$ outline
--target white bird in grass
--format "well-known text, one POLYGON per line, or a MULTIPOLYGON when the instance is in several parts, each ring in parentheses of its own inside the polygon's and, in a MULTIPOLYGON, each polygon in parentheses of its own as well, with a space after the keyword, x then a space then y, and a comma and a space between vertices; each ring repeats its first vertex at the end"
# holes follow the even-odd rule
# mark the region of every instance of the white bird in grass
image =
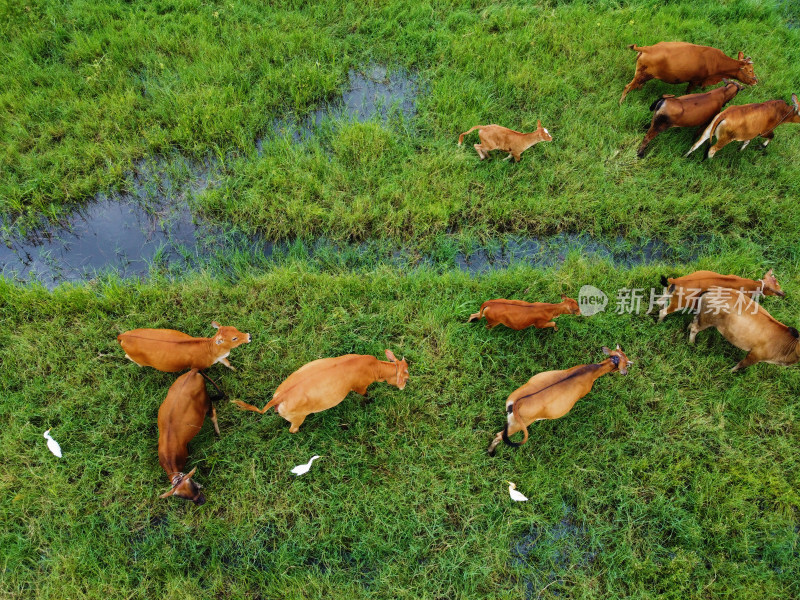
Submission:
POLYGON ((44 432, 43 436, 47 441, 47 446, 50 451, 57 457, 62 457, 62 454, 60 446, 49 434, 50 428, 44 432))
POLYGON ((297 476, 307 473, 309 471, 314 460, 320 458, 320 456, 316 455, 310 459, 308 463, 296 466, 290 471, 297 476))
POLYGON ((516 486, 513 482, 507 481, 509 484, 509 493, 512 500, 517 501, 526 501, 529 499, 517 490, 516 491, 516 486))

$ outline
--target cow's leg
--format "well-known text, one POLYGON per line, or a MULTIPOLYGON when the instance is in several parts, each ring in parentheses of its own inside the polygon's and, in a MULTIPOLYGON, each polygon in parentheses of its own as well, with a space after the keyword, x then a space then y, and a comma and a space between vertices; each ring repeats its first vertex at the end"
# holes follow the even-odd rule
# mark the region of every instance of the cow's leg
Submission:
POLYGON ((761 145, 762 148, 766 148, 767 146, 773 138, 774 136, 774 131, 763 135, 762 137, 766 139, 765 140, 761 145))
POLYGON ((502 160, 506 161, 510 160, 513 156, 513 153, 509 152, 507 157, 502 160))
POLYGON ((689 343, 694 344, 697 333, 706 329, 713 325, 708 324, 704 324, 700 322, 700 318, 703 313, 698 313, 695 318, 689 326, 689 343))
POLYGON ((136 361, 132 358, 126 353, 124 357, 130 360, 139 366, 144 366, 136 361))
POLYGON ((298 432, 299 428, 302 424, 307 416, 308 415, 293 415, 288 419, 290 422, 290 433, 294 434, 298 432))
POLYGON ((475 144, 473 145, 481 160, 483 160, 488 156, 488 152, 484 152, 484 147, 480 144, 475 144))
POLYGON ((710 147, 708 153, 707 158, 711 159, 716 153, 733 140, 732 135, 726 131, 719 132, 719 127, 718 129, 719 135, 716 144, 710 147))
POLYGON ((619 101, 620 106, 621 105, 629 91, 641 88, 643 84, 654 78, 637 64, 637 68, 633 79, 625 88, 619 101))
POLYGON ((539 328, 552 328, 555 330, 553 331, 558 331, 558 327, 554 321, 550 321, 542 324, 541 325, 537 324, 536 327, 539 328))
POLYGON ((218 424, 216 407, 212 404, 208 412, 217 436, 221 436, 218 424))
POLYGON ((740 148, 740 151, 743 151, 749 144, 752 140, 746 140, 742 145, 740 148))
POLYGON ((687 89, 685 93, 688 94, 692 92, 693 90, 702 85, 702 82, 690 81, 688 84, 687 89))
POLYGON ((502 441, 502 431, 496 434, 489 446, 487 451, 490 456, 494 456, 496 448, 502 441))
POLYGON ((224 365, 230 369, 236 371, 235 367, 233 367, 227 359, 228 358, 220 358, 216 361, 224 365))
POLYGON ((663 321, 665 317, 679 309, 679 302, 675 294, 670 299, 669 303, 664 306, 659 313, 658 323, 663 321))
POLYGON ((487 329, 491 329, 497 326, 501 322, 491 318, 484 313, 484 315, 486 318, 487 322, 486 327, 487 329))
POLYGON ((649 144, 656 136, 670 128, 670 124, 668 119, 655 116, 651 125, 642 142, 637 152, 637 156, 641 158, 643 157, 646 149, 649 144))
POLYGON ((731 372, 735 372, 739 370, 743 370, 749 366, 760 362, 758 358, 755 357, 753 352, 749 352, 738 364, 731 369, 731 372))
POLYGON ((518 163, 521 159, 521 154, 513 152, 512 153, 515 163, 518 163))

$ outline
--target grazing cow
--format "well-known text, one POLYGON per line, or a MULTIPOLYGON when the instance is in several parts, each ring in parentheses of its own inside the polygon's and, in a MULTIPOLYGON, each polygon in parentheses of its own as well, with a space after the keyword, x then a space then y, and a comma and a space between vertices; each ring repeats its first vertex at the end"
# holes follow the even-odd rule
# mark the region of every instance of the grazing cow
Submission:
POLYGON ((296 433, 301 425, 309 414, 320 412, 337 405, 345 398, 350 391, 366 396, 368 387, 371 383, 384 381, 403 390, 409 378, 408 364, 404 358, 398 361, 390 350, 384 350, 389 362, 381 361, 372 356, 351 354, 333 358, 325 358, 310 362, 293 373, 279 385, 270 401, 261 409, 238 400, 232 401, 241 408, 262 414, 274 405, 279 415, 291 423, 290 433, 296 433))
POLYGON ((752 86, 758 82, 754 74, 752 59, 744 57, 743 52, 739 52, 738 59, 730 58, 718 49, 681 42, 661 42, 651 46, 641 47, 629 44, 629 48, 638 52, 635 75, 632 81, 625 87, 619 102, 621 104, 629 91, 641 88, 644 83, 652 79, 657 79, 674 84, 688 82, 687 94, 696 88, 717 84, 725 78, 735 79, 752 86))
POLYGON ((696 309, 700 296, 712 289, 721 288, 743 291, 755 297, 760 294, 767 295, 786 296, 770 268, 765 274, 762 279, 758 280, 747 279, 730 274, 724 275, 711 271, 698 271, 679 278, 667 278, 662 276, 661 282, 663 286, 669 285, 667 292, 669 296, 664 298, 659 316, 658 322, 662 322, 666 316, 676 311, 686 309, 696 309))
POLYGON ((539 328, 553 327, 554 331, 558 329, 553 319, 562 314, 570 314, 581 315, 577 301, 561 294, 562 302, 558 303, 531 303, 519 300, 497 299, 484 302, 481 306, 479 312, 470 315, 468 322, 473 322, 485 317, 487 321, 486 327, 491 329, 499 324, 503 324, 511 329, 520 330, 532 326, 539 328))
POLYGON ((799 334, 797 329, 784 325, 771 316, 767 311, 746 294, 735 290, 723 290, 728 293, 716 295, 706 294, 701 298, 699 311, 690 326, 689 343, 694 344, 697 333, 714 326, 731 344, 749 353, 731 371, 736 371, 760 362, 765 362, 787 366, 797 363, 800 358, 799 334))
POLYGON ((716 136, 718 142, 709 148, 707 157, 712 158, 719 150, 732 141, 744 141, 740 150, 744 150, 753 139, 760 136, 766 139, 761 146, 765 148, 774 136, 774 129, 783 123, 800 123, 800 108, 796 94, 792 94, 792 106, 781 100, 775 100, 759 103, 734 106, 729 107, 717 115, 708 126, 700 137, 684 156, 688 156, 707 140, 711 140, 716 136))
POLYGON ((552 137, 546 128, 542 127, 541 122, 537 120, 537 129, 530 133, 522 133, 494 124, 482 126, 478 124, 460 135, 458 145, 462 145, 464 136, 477 129, 481 144, 473 144, 481 160, 488 157, 490 151, 497 150, 508 152, 508 156, 503 160, 508 160, 513 157, 515 162, 519 162, 522 152, 542 141, 552 142, 552 137))
POLYGON ((646 149, 650 142, 659 134, 673 127, 692 127, 706 125, 743 87, 740 83, 723 80, 725 85, 702 94, 693 94, 677 97, 668 94, 664 95, 650 106, 653 115, 650 127, 637 152, 638 157, 643 157, 646 149))
POLYGON ((543 372, 532 377, 527 383, 510 394, 506 402, 507 421, 502 431, 497 433, 488 448, 489 455, 494 456, 496 446, 502 441, 511 446, 518 447, 528 441, 528 426, 535 421, 560 418, 568 413, 579 399, 589 393, 596 379, 610 372, 618 371, 623 375, 627 375, 627 367, 632 364, 618 344, 614 351, 606 347, 601 350, 610 357, 598 364, 589 364, 579 365, 569 369, 543 372), (511 441, 509 437, 520 431, 524 432, 523 441, 516 443, 511 441))
POLYGON ((191 501, 198 505, 205 504, 205 497, 200 490, 201 486, 191 479, 197 468, 184 475, 183 471, 188 455, 188 444, 200 430, 208 413, 218 436, 220 434, 215 409, 207 392, 204 378, 196 368, 177 378, 169 390, 166 398, 159 408, 158 417, 159 441, 159 462, 171 481, 171 488, 159 497, 163 498, 174 496, 191 501))
POLYGON ((203 370, 218 362, 235 371, 227 359, 231 349, 251 341, 251 334, 238 331, 235 327, 221 326, 215 321, 210 324, 219 331, 213 338, 195 338, 179 331, 167 329, 139 329, 128 331, 117 336, 118 341, 127 354, 124 356, 140 366, 150 366, 163 372, 178 372, 189 368, 203 370))

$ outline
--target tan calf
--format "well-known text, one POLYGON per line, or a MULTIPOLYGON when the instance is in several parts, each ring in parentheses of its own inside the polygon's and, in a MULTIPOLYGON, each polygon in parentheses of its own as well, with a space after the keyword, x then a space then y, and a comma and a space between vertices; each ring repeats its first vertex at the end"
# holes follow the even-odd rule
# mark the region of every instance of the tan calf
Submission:
POLYGON ((170 388, 166 398, 159 408, 158 417, 159 441, 158 446, 159 462, 171 481, 171 488, 159 497, 163 498, 174 496, 191 501, 198 505, 205 504, 205 497, 200 490, 201 486, 191 479, 197 468, 184 475, 183 469, 187 461, 188 453, 188 444, 200 430, 208 413, 218 436, 219 430, 215 409, 207 392, 204 378, 196 368, 178 377, 170 388))
POLYGON ((535 421, 560 418, 568 413, 579 399, 589 393, 596 379, 608 373, 618 371, 623 375, 627 375, 627 366, 633 364, 617 345, 615 351, 603 346, 603 352, 610 357, 598 364, 588 364, 580 365, 564 370, 549 371, 537 374, 524 385, 510 394, 506 402, 507 421, 502 431, 497 433, 488 449, 489 456, 493 456, 497 445, 502 441, 511 446, 519 447, 528 441, 527 427, 535 421), (520 431, 524 432, 523 441, 516 443, 511 441, 509 437, 520 431))
POLYGON ((389 349, 385 353, 390 362, 380 361, 373 356, 350 354, 333 358, 325 358, 310 362, 293 373, 279 385, 269 403, 261 409, 238 400, 232 401, 241 408, 262 414, 274 405, 279 415, 291 423, 290 433, 296 433, 301 425, 309 414, 320 412, 337 405, 352 391, 366 396, 368 386, 375 382, 384 381, 403 390, 409 378, 408 365, 404 358, 398 361, 389 349))
POLYGON ((710 160, 721 148, 734 141, 744 141, 740 150, 744 150, 754 138, 761 137, 765 139, 761 147, 766 147, 773 138, 775 128, 784 123, 800 123, 800 108, 796 94, 792 94, 792 106, 781 100, 774 100, 761 103, 732 106, 719 113, 708 126, 700 137, 685 155, 689 155, 707 140, 712 141, 714 136, 718 141, 709 148, 707 156, 710 160))
POLYGON ((515 162, 519 162, 522 153, 529 148, 538 143, 544 141, 551 142, 552 138, 547 129, 542 127, 541 122, 537 120, 537 129, 530 133, 522 133, 494 124, 482 126, 478 124, 460 135, 458 145, 462 145, 464 136, 477 129, 481 144, 474 144, 475 149, 482 161, 489 156, 489 152, 496 150, 509 153, 504 160, 508 160, 513 157, 515 162))
POLYGON ((164 372, 178 372, 189 368, 203 370, 218 362, 235 371, 227 359, 231 349, 251 341, 251 334, 238 331, 235 327, 221 326, 214 321, 210 324, 219 331, 213 338, 195 338, 179 331, 168 329, 136 329, 118 335, 117 340, 125 351, 126 357, 140 366, 149 366, 164 372))
POLYGON ((703 87, 719 83, 723 78, 736 79, 748 85, 754 85, 758 81, 754 74, 753 61, 740 52, 737 59, 730 58, 716 48, 681 42, 660 42, 651 46, 643 46, 629 45, 628 47, 638 53, 634 78, 625 88, 619 102, 621 104, 629 91, 641 88, 644 83, 652 79, 658 79, 668 83, 681 83, 688 82, 687 94, 697 87, 703 87))
POLYGON ((484 302, 481 306, 479 312, 470 315, 468 322, 473 322, 485 317, 487 321, 486 328, 492 328, 500 324, 515 330, 520 330, 533 326, 537 328, 546 328, 550 327, 557 331, 558 329, 553 319, 561 314, 570 314, 581 315, 577 301, 561 294, 562 302, 558 303, 531 303, 519 300, 497 299, 484 302))
POLYGON ((697 333, 714 326, 731 344, 749 353, 730 371, 736 371, 760 362, 765 362, 786 366, 794 364, 800 360, 800 347, 798 347, 798 330, 787 326, 774 319, 766 310, 755 302, 747 295, 734 290, 727 290, 726 294, 713 295, 709 292, 701 298, 699 311, 690 327, 689 343, 694 343, 697 333))
POLYGON ((667 292, 669 296, 659 314, 658 322, 663 321, 665 317, 679 310, 697 311, 699 297, 712 289, 718 288, 731 289, 745 292, 752 296, 762 295, 773 295, 784 297, 784 293, 770 269, 765 274, 762 279, 758 280, 747 279, 730 274, 724 275, 711 271, 697 271, 688 275, 677 278, 667 278, 663 276, 661 282, 665 287, 669 285, 667 292))

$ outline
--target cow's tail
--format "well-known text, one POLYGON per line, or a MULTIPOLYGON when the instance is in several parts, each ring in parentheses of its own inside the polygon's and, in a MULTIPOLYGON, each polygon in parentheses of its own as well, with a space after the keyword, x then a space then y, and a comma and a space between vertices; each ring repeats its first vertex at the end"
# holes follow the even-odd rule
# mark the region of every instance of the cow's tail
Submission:
POLYGON ((478 129, 482 127, 481 125, 476 125, 471 128, 467 131, 460 134, 459 138, 458 145, 461 146, 463 142, 463 138, 470 133, 476 129, 478 129))
POLYGON ((711 140, 716 134, 716 130, 724 119, 724 110, 723 113, 719 113, 711 122, 700 137, 685 155, 686 157, 695 150, 707 140, 711 140))
POLYGON ((663 104, 665 100, 663 97, 658 99, 652 103, 649 109, 651 111, 656 111, 660 109, 663 104))
POLYGON ((260 414, 264 414, 268 410, 274 406, 276 406, 281 402, 282 398, 275 396, 261 409, 255 406, 244 402, 240 400, 231 400, 231 402, 237 405, 240 409, 245 410, 256 412, 260 414))
POLYGON ((207 381, 211 383, 216 389, 218 393, 218 395, 211 398, 212 401, 219 401, 225 398, 226 396, 225 392, 221 390, 221 388, 208 376, 207 376, 203 370, 199 370, 200 375, 207 381))
POLYGON ((639 53, 640 57, 642 53, 646 48, 647 47, 641 47, 635 45, 635 44, 632 44, 628 45, 628 48, 639 53))
MULTIPOLYGON (((511 441, 508 435, 509 420, 508 418, 502 432, 502 440, 508 445, 514 447, 519 447, 527 442, 529 436, 527 427, 523 425, 523 440, 518 443, 511 441)), ((516 401, 511 405, 508 417, 514 416, 513 417, 520 425, 522 422, 518 412, 518 404, 516 401)))

